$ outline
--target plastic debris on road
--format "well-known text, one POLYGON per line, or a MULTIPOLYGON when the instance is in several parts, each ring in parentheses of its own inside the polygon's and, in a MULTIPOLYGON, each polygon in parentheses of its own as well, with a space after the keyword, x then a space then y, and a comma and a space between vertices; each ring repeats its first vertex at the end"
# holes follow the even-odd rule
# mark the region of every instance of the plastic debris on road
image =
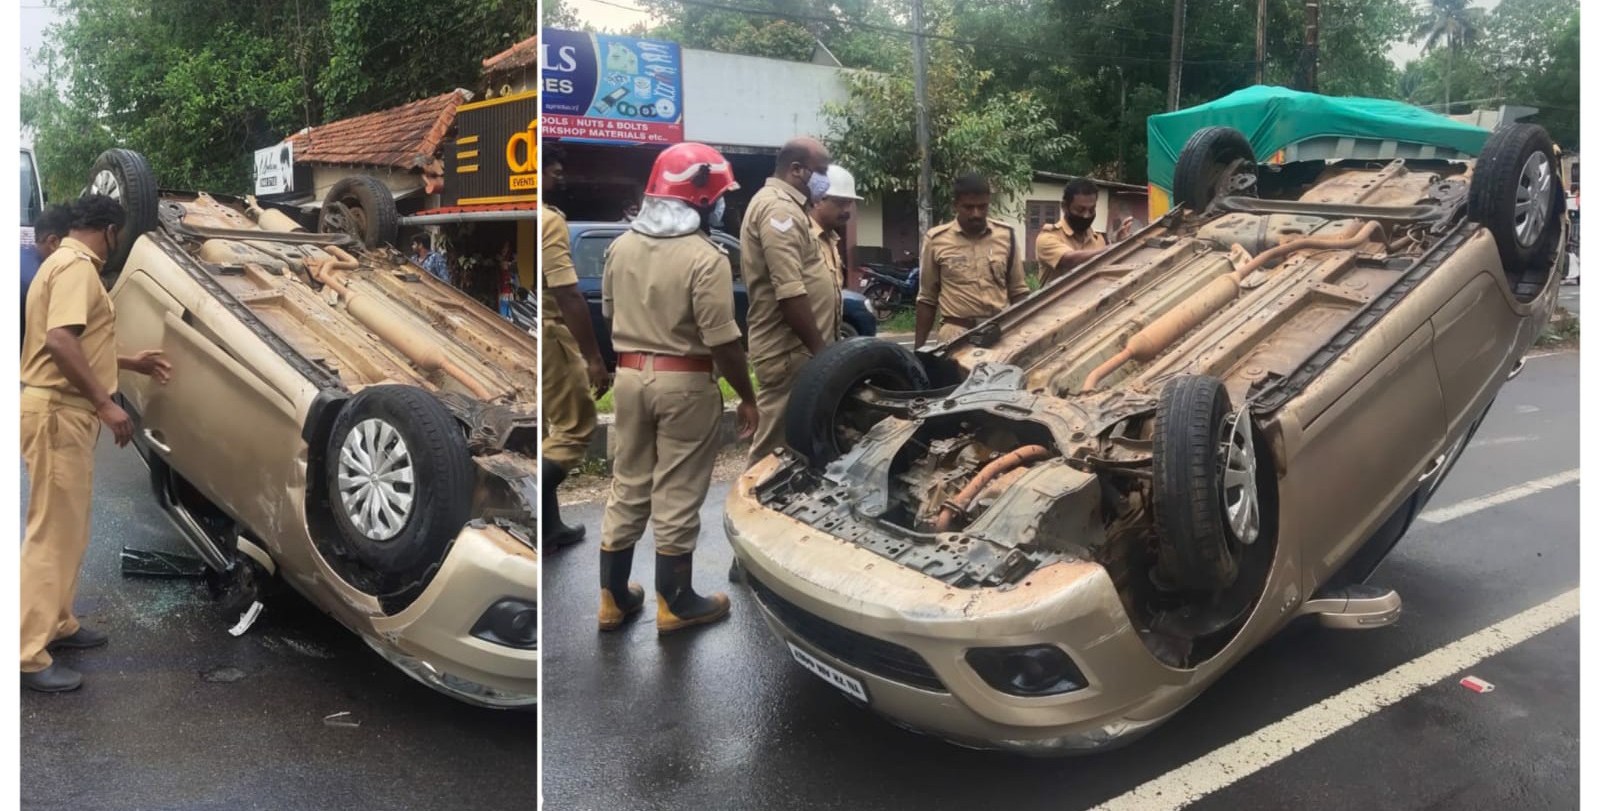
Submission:
POLYGON ((1494 685, 1482 679, 1475 676, 1468 676, 1459 681, 1462 686, 1477 693, 1488 693, 1494 690, 1494 685))
POLYGON ((253 601, 249 608, 242 614, 238 622, 228 631, 232 636, 238 637, 247 632, 260 615, 264 607, 260 601, 253 601))
POLYGON ((173 553, 134 549, 124 546, 120 553, 121 572, 123 576, 166 578, 202 578, 205 572, 205 565, 199 558, 173 553))
POLYGON ((324 716, 323 722, 326 726, 346 728, 360 728, 360 722, 351 717, 349 710, 336 713, 324 716))

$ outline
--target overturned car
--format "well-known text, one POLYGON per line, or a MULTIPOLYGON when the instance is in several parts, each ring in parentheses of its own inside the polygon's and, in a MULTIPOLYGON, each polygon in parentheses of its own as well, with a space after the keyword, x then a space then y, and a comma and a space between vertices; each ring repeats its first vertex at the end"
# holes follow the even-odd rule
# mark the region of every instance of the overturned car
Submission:
POLYGON ((531 706, 536 700, 538 560, 534 541, 537 422, 536 348, 529 334, 408 262, 390 247, 398 219, 388 190, 373 178, 353 177, 335 186, 311 230, 284 210, 218 194, 160 191, 143 156, 111 149, 95 162, 88 189, 120 199, 129 214, 121 249, 104 265, 114 304, 120 353, 160 348, 174 369, 168 385, 124 373, 117 397, 139 425, 134 444, 147 464, 157 500, 201 559, 225 602, 235 608, 252 605, 269 584, 283 581, 357 634, 388 661, 419 681, 469 703, 492 707, 531 706))
POLYGON ((1131 740, 1172 716, 1239 659, 1297 618, 1315 616, 1326 626, 1370 629, 1396 620, 1401 599, 1366 581, 1432 496, 1551 314, 1565 256, 1565 218, 1553 144, 1538 126, 1515 125, 1493 132, 1477 160, 1310 160, 1259 166, 1239 131, 1215 126, 1193 134, 1177 163, 1174 210, 1078 270, 946 344, 920 354, 871 338, 843 342, 818 355, 797 379, 789 407, 788 448, 760 461, 739 480, 726 504, 727 533, 765 617, 796 660, 856 701, 905 726, 965 745, 1042 754, 1071 753, 1131 740))

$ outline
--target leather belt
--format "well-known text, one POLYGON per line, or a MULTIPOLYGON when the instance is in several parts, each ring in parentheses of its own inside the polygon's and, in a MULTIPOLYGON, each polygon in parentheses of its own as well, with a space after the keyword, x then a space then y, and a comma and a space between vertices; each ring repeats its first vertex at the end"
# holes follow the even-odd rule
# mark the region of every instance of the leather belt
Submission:
POLYGON ((618 367, 639 370, 646 370, 648 364, 653 361, 653 370, 659 372, 678 372, 711 373, 715 370, 712 358, 693 356, 681 356, 647 353, 624 352, 618 354, 618 367))
POLYGON ((96 409, 88 399, 81 396, 53 389, 28 385, 24 385, 20 392, 22 396, 66 406, 90 412, 96 414, 96 409))
POLYGON ((973 329, 977 324, 979 319, 944 316, 943 323, 953 325, 965 329, 973 329))

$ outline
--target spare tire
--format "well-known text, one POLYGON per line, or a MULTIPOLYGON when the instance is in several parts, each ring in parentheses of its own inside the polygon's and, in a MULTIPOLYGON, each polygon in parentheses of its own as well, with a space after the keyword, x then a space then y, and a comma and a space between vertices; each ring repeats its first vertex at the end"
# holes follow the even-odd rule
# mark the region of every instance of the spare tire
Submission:
POLYGON ((1167 581, 1181 590, 1214 592, 1231 585, 1238 576, 1244 546, 1259 541, 1264 521, 1261 483, 1265 468, 1257 464, 1257 449, 1248 412, 1234 420, 1230 398, 1221 381, 1213 377, 1192 375, 1173 378, 1161 390, 1156 411, 1153 448, 1153 513, 1160 569, 1167 581))
POLYGON ((1560 232, 1560 219, 1565 208, 1564 194, 1557 177, 1558 164, 1551 139, 1542 127, 1531 124, 1513 124, 1494 131, 1487 140, 1474 168, 1469 189, 1469 215, 1472 220, 1486 226, 1494 236, 1505 272, 1516 274, 1535 262, 1550 260, 1553 244, 1560 232))
POLYGON ((417 576, 442 559, 447 547, 469 519, 474 485, 473 466, 461 426, 434 396, 416 387, 382 384, 363 389, 345 405, 332 426, 326 461, 328 498, 333 517, 344 541, 355 557, 393 583, 404 585, 405 579, 417 576))
POLYGON ((95 161, 82 196, 103 195, 119 200, 126 213, 126 221, 119 233, 117 249, 103 264, 101 274, 108 287, 116 280, 139 236, 155 228, 158 222, 159 198, 157 181, 145 157, 132 150, 118 148, 103 151, 95 161))
POLYGON ((854 338, 833 343, 803 366, 796 376, 785 412, 785 429, 787 444, 820 468, 841 456, 848 449, 841 432, 842 427, 862 431, 871 424, 858 420, 852 421, 844 411, 850 395, 865 384, 889 391, 908 392, 929 389, 928 375, 913 352, 897 343, 875 338, 854 338))
POLYGON ((393 196, 388 187, 373 177, 363 175, 345 178, 334 185, 325 199, 319 215, 318 230, 323 233, 345 233, 355 238, 368 248, 394 243, 398 236, 399 218, 393 196))
POLYGON ((1248 139, 1239 131, 1229 127, 1214 126, 1202 128, 1190 137, 1180 154, 1174 173, 1173 188, 1173 206, 1181 205, 1196 213, 1203 212, 1222 194, 1230 188, 1232 178, 1245 174, 1253 175, 1255 168, 1255 157, 1248 139))

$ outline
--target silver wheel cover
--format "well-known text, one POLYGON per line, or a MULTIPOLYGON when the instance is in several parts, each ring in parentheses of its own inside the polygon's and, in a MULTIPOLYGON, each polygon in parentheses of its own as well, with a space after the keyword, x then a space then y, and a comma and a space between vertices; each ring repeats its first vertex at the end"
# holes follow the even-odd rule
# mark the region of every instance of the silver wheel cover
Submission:
POLYGON ((121 201, 121 189, 114 172, 108 169, 102 169, 95 176, 89 190, 92 194, 103 195, 121 201))
POLYGON ((403 438, 393 426, 381 419, 371 418, 358 423, 346 436, 341 446, 338 473, 338 491, 346 515, 354 526, 373 541, 384 541, 394 537, 405 527, 411 514, 415 496, 413 461, 403 438))
POLYGON ((1256 473, 1257 462, 1253 442, 1251 420, 1242 408, 1230 421, 1220 451, 1222 474, 1221 501, 1233 534, 1243 544, 1251 544, 1260 536, 1260 504, 1256 473))
POLYGON ((1514 213, 1514 223, 1517 242, 1522 248, 1532 247, 1542 233, 1550 215, 1552 172, 1548 157, 1541 151, 1535 151, 1525 162, 1518 180, 1514 213))

